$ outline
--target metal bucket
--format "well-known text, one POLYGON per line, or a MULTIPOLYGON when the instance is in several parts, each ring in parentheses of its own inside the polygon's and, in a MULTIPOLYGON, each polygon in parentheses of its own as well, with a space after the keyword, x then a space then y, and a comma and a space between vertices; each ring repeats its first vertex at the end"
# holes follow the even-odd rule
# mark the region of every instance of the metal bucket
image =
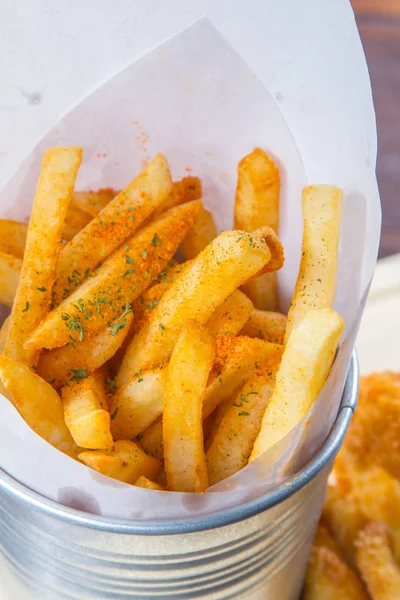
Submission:
POLYGON ((246 504, 208 516, 179 521, 134 522, 95 516, 62 506, 31 491, 0 470, 0 540, 2 553, 0 579, 3 589, 2 600, 114 599, 177 598, 191 598, 265 600, 297 600, 300 594, 314 531, 321 512, 328 476, 334 457, 341 445, 356 404, 358 388, 358 359, 353 355, 338 417, 324 446, 307 466, 288 482, 273 491, 246 504))

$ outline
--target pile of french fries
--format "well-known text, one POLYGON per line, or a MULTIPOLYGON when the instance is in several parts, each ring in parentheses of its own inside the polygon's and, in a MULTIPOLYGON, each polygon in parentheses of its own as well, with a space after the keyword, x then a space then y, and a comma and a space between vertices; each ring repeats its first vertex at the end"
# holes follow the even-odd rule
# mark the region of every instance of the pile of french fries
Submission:
POLYGON ((166 158, 160 153, 120 193, 107 188, 93 193, 73 190, 83 154, 80 147, 49 148, 44 155, 29 224, 0 220, 0 301, 12 309, 0 332, 0 378, 3 392, 34 431, 58 449, 108 477, 149 489, 199 493, 233 474, 277 444, 307 414, 328 376, 343 329, 343 319, 331 309, 335 295, 343 190, 326 184, 304 188, 302 200, 304 225, 301 265, 288 316, 278 313, 279 302, 276 273, 284 264, 284 250, 279 239, 280 171, 272 159, 257 148, 239 162, 233 230, 218 233, 211 213, 202 206, 201 183, 195 176, 173 182, 166 158))

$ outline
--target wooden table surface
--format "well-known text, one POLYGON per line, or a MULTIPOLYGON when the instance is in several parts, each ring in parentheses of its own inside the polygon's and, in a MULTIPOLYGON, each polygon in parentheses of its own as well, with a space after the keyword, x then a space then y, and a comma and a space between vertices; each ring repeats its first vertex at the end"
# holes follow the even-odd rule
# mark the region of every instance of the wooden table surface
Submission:
POLYGON ((352 0, 370 72, 376 111, 378 132, 378 156, 377 173, 383 212, 382 234, 380 250, 380 258, 400 251, 400 0, 352 0))

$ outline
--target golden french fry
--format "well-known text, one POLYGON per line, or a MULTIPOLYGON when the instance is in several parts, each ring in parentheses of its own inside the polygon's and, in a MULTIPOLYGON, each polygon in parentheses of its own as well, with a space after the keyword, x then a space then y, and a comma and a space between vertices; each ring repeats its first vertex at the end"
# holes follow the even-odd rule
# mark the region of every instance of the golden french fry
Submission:
POLYGON ((21 259, 23 258, 25 247, 28 228, 27 224, 10 220, 6 220, 0 219, 0 249, 1 251, 21 259))
POLYGON ((397 600, 400 596, 400 569, 393 555, 388 528, 383 523, 377 522, 370 522, 360 534, 356 542, 357 550, 357 565, 370 595, 373 600, 397 600))
POLYGON ((91 376, 87 376, 85 371, 74 370, 75 374, 61 390, 61 394, 64 410, 65 422, 76 444, 82 448, 97 449, 105 449, 110 448, 113 444, 113 440, 110 429, 110 413, 101 407, 105 399, 105 393, 101 386, 91 376))
MULTIPOLYGON (((203 405, 203 420, 207 418, 221 403, 230 398, 245 382, 254 371, 259 368, 268 373, 280 359, 284 347, 257 339, 252 339, 241 336, 237 337, 229 336, 221 336, 216 339, 216 356, 206 390, 203 405)), ((163 451, 162 425, 161 420, 157 420, 142 433, 137 438, 143 448, 152 455, 162 460, 163 451)), ((152 410, 159 406, 162 401, 155 393, 153 399, 152 410)))
POLYGON ((165 198, 172 188, 172 181, 167 161, 162 154, 158 154, 149 164, 141 174, 137 177, 96 215, 69 243, 64 246, 60 254, 57 266, 54 303, 58 303, 72 292, 99 264, 137 231, 144 220, 165 198))
POLYGON ((303 419, 317 397, 329 373, 344 326, 342 318, 331 309, 321 309, 319 310, 310 310, 299 324, 293 331, 287 343, 276 379, 274 391, 264 415, 260 432, 256 440, 250 459, 252 461, 277 443, 303 419))
POLYGON ((64 228, 62 236, 64 240, 71 241, 92 219, 91 215, 76 207, 77 206, 70 205, 66 215, 64 228))
POLYGON ((267 341, 283 344, 287 320, 287 316, 279 312, 265 311, 254 309, 250 315, 248 320, 241 330, 241 335, 245 335, 251 337, 258 337, 267 341))
POLYGON ((142 475, 150 479, 154 479, 159 473, 161 469, 160 464, 156 459, 147 455, 138 445, 131 441, 121 441, 114 442, 114 446, 108 451, 102 450, 86 451, 79 454, 79 458, 89 467, 109 477, 131 484, 135 484, 138 478, 142 475))
POLYGON ((217 236, 217 229, 212 214, 203 207, 202 208, 193 226, 184 239, 181 244, 181 250, 186 261, 194 258, 217 236))
POLYGON ((6 345, 5 354, 9 357, 19 360, 29 365, 36 362, 35 349, 26 347, 25 342, 48 312, 52 301, 53 287, 57 261, 61 245, 62 232, 66 213, 76 177, 82 159, 82 149, 75 147, 58 147, 48 149, 44 154, 28 229, 25 252, 21 270, 21 275, 12 310, 10 329, 6 345))
POLYGON ((208 330, 215 335, 237 335, 249 318, 253 309, 253 305, 246 295, 238 290, 236 290, 226 298, 224 302, 217 307, 206 324, 208 330))
POLYGON ((136 440, 145 451, 149 455, 156 458, 160 461, 164 461, 164 452, 162 430, 162 421, 160 417, 142 433, 137 436, 136 440))
POLYGON ((262 238, 268 246, 271 253, 271 258, 258 273, 257 276, 276 271, 283 267, 285 259, 283 245, 275 231, 270 226, 264 226, 254 231, 252 235, 262 238))
POLYGON ((37 373, 48 382, 56 389, 60 388, 71 376, 71 369, 84 370, 87 372, 92 372, 104 365, 117 351, 123 342, 127 334, 133 318, 133 311, 114 321, 107 327, 91 337, 85 337, 82 341, 72 342, 60 348, 42 352, 37 367, 37 373))
POLYGON ((113 416, 111 427, 113 435, 115 439, 132 439, 144 431, 161 415, 164 391, 164 382, 165 370, 158 369, 138 375, 127 382, 122 388, 118 390, 111 405, 110 411, 113 416))
POLYGON ((331 545, 322 544, 315 544, 309 562, 303 595, 303 600, 368 600, 368 597, 361 582, 356 574, 346 563, 341 556, 332 539, 331 545))
POLYGON ((338 259, 338 249, 342 215, 343 189, 328 185, 317 185, 306 187, 303 191, 302 203, 303 209, 303 221, 304 225, 302 247, 302 257, 294 294, 289 312, 285 340, 287 340, 291 332, 311 309, 329 308, 333 306, 336 290, 338 259))
POLYGON ((135 483, 135 486, 153 490, 164 491, 165 489, 164 487, 153 481, 142 475, 142 476, 139 477, 135 483))
POLYGON ((167 197, 155 210, 153 214, 148 218, 156 218, 166 211, 183 203, 195 200, 200 200, 202 196, 202 188, 200 178, 189 176, 173 183, 173 187, 167 197))
POLYGON ((209 479, 209 484, 213 485, 237 472, 246 466, 256 438, 260 430, 263 414, 272 394, 274 377, 276 373, 270 371, 265 374, 256 374, 251 377, 235 397, 227 400, 218 408, 216 418, 218 422, 218 412, 221 411, 222 415, 218 429, 206 454, 209 479))
POLYGON ((0 303, 10 307, 13 305, 14 300, 18 287, 20 279, 22 263, 21 259, 0 250, 0 303))
POLYGON ((217 337, 216 362, 211 373, 203 405, 203 419, 207 418, 219 405, 233 395, 258 368, 267 373, 275 368, 276 364, 280 361, 282 355, 283 347, 277 344, 273 344, 256 338, 252 339, 244 336, 231 337, 227 336, 217 337))
POLYGON ((26 422, 36 433, 61 451, 73 457, 77 457, 77 448, 65 423, 62 402, 56 391, 46 382, 22 363, 0 355, 0 378, 8 393, 8 396, 14 404, 26 422))
POLYGON ((161 271, 173 255, 177 247, 196 217, 200 205, 198 200, 172 209, 150 224, 128 240, 110 256, 105 261, 94 276, 87 279, 78 289, 65 299, 43 319, 26 344, 32 350, 44 348, 50 349, 62 346, 71 341, 71 337, 77 341, 98 333, 106 323, 113 321, 124 311, 123 316, 132 309, 130 305, 161 271))
POLYGON ((73 208, 77 208, 94 217, 109 204, 109 203, 118 193, 117 191, 111 188, 105 188, 95 191, 74 191, 71 200, 71 204, 73 208))
POLYGON ((195 258, 190 266, 164 294, 157 306, 151 313, 149 320, 135 336, 128 347, 117 377, 118 385, 123 385, 133 373, 169 359, 183 321, 192 318, 203 325, 209 319, 216 308, 239 286, 256 272, 260 270, 270 257, 270 252, 264 240, 244 232, 236 231, 224 231, 195 258))
POLYGON ((163 429, 165 468, 168 488, 173 491, 192 492, 204 492, 208 486, 207 468, 203 442, 202 417, 202 407, 208 378, 213 362, 215 350, 214 339, 207 329, 194 320, 187 320, 184 325, 173 350, 166 375, 163 403, 163 429))
POLYGON ((3 354, 4 352, 5 347, 11 320, 10 315, 4 320, 4 321, 0 329, 0 354, 3 354))
MULTIPOLYGON (((277 232, 279 227, 279 213, 280 179, 279 169, 271 158, 260 148, 256 148, 241 160, 238 166, 238 178, 235 202, 235 228, 251 231, 267 225, 277 232)), ((243 289, 257 308, 267 310, 276 310, 278 303, 276 274, 265 274, 246 283, 243 289)))

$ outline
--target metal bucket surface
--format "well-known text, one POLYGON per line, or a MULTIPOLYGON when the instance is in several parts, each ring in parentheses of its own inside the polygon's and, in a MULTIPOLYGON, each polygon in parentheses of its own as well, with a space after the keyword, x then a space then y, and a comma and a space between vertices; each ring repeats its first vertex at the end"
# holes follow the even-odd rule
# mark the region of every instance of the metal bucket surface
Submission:
POLYGON ((0 470, 0 596, 2 600, 78 600, 167 598, 172 599, 206 598, 217 600, 234 598, 250 600, 298 600, 315 529, 322 508, 328 475, 334 458, 342 443, 357 401, 359 372, 355 353, 352 358, 339 412, 328 439, 310 463, 289 481, 263 496, 239 506, 211 515, 171 521, 130 521, 92 515, 60 505, 30 490, 0 470))

